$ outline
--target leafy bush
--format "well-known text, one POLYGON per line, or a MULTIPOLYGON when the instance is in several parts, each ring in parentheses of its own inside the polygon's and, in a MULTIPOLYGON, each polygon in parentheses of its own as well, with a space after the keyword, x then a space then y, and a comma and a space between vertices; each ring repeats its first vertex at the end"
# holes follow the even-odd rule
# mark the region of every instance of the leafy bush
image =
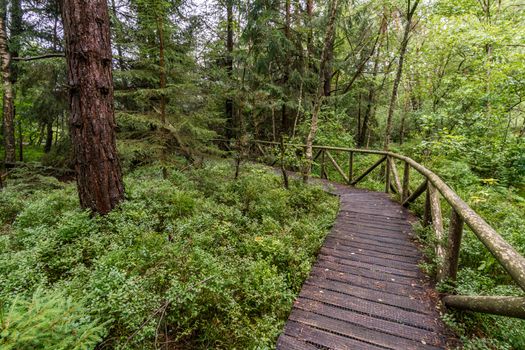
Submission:
MULTIPOLYGON (((154 166, 140 167, 126 177, 127 200, 105 217, 92 216, 79 208, 74 186, 27 193, 19 198, 7 188, 0 196, 5 201, 13 202, 7 225, 8 235, 0 235, 0 297, 7 309, 14 307, 40 290, 63 290, 64 295, 48 297, 67 301, 94 335, 105 337, 104 346, 119 349, 152 349, 167 341, 188 348, 263 348, 273 346, 302 283, 308 275, 311 264, 327 230, 335 216, 337 201, 320 189, 292 181, 290 190, 284 190, 278 176, 261 167, 244 165, 239 180, 233 181, 234 169, 226 162, 211 162, 202 168, 182 172, 171 168, 168 180, 163 180, 161 168, 154 166)), ((35 338, 35 344, 47 344, 45 339, 54 339, 55 335, 42 328, 34 331, 42 338, 35 338)), ((61 312, 49 312, 50 320, 61 312)))

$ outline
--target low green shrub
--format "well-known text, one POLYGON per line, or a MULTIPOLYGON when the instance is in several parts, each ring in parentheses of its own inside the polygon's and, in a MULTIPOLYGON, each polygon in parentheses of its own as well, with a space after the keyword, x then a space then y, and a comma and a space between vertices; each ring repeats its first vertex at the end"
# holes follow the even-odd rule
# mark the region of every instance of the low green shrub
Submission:
MULTIPOLYGON (((43 290, 62 290, 60 296, 49 296, 71 307, 94 337, 104 337, 104 348, 127 349, 153 349, 167 342, 186 348, 248 349, 273 347, 290 310, 293 299, 306 277, 324 236, 334 219, 338 200, 318 188, 293 180, 289 191, 283 188, 279 177, 261 166, 243 165, 240 178, 233 181, 234 170, 228 162, 208 162, 204 167, 183 172, 170 168, 168 179, 162 179, 162 170, 157 166, 140 167, 125 177, 127 200, 105 217, 93 216, 79 209, 74 184, 64 185, 60 188, 29 192, 21 197, 7 189, 0 193, 0 199, 12 206, 6 221, 7 235, 0 235, 0 295, 5 311, 17 306, 20 300, 29 300, 43 290)), ((41 345, 59 335, 48 334, 48 328, 35 329, 35 344, 41 345)), ((44 312, 45 322, 53 324, 61 312, 44 312)), ((23 332, 18 323, 12 325, 11 332, 23 332)), ((86 342, 85 348, 93 348, 93 343, 86 342)))

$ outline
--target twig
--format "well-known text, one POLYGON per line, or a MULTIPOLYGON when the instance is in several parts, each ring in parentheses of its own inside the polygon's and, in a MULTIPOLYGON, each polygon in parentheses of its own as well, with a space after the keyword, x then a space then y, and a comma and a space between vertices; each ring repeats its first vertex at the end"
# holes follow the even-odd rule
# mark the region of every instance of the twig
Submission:
MULTIPOLYGON (((168 307, 171 303, 171 301, 167 300, 163 302, 163 304, 152 313, 139 327, 134 333, 127 338, 125 345, 127 345, 131 339, 133 339, 146 325, 146 324, 160 312, 162 311, 161 318, 159 321, 159 326, 164 314, 168 307)), ((217 275, 212 275, 192 286, 188 291, 192 291, 196 287, 205 283, 216 276, 217 275)), ((157 343, 157 334, 156 336, 156 345, 157 343)), ((158 326, 157 328, 157 333, 158 331, 158 326)))

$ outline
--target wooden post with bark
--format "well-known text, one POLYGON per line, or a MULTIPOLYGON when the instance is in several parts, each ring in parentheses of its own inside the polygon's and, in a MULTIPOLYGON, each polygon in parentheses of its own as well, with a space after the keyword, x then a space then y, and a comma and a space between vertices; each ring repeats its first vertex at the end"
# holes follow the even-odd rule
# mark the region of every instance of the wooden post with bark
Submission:
POLYGON ((313 157, 313 144, 318 128, 319 115, 324 95, 324 79, 325 69, 330 57, 330 46, 333 40, 335 33, 335 29, 337 14, 338 0, 331 0, 329 5, 328 22, 325 36, 324 43, 319 70, 319 79, 317 91, 314 102, 313 110, 311 119, 310 130, 306 139, 305 162, 303 169, 303 181, 307 182, 311 172, 313 157))
POLYGON ((116 148, 115 122, 113 98, 112 58, 110 40, 110 22, 107 2, 103 0, 60 0, 66 46, 70 112, 70 130, 75 159, 75 170, 81 206, 102 214, 108 213, 124 199, 124 191, 121 169, 116 148))
POLYGON ((15 116, 14 103, 14 93, 11 74, 11 55, 8 46, 8 41, 6 23, 7 1, 3 0, 1 3, 0 14, 0 47, 1 69, 3 85, 3 120, 4 134, 5 162, 16 162, 15 128, 14 123, 15 116))

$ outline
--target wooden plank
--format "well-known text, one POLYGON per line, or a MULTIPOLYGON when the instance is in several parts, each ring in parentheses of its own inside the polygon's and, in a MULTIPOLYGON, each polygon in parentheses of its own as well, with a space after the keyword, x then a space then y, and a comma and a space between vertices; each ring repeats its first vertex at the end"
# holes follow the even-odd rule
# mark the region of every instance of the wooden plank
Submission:
POLYGON ((345 350, 384 350, 384 348, 379 347, 350 338, 342 336, 329 332, 318 329, 314 327, 290 320, 287 323, 285 327, 285 334, 296 338, 304 342, 306 342, 330 349, 345 350))
POLYGON ((347 228, 351 229, 364 230, 377 233, 383 233, 387 235, 399 237, 407 237, 409 232, 412 231, 412 227, 408 225, 401 225, 396 223, 386 222, 376 223, 372 223, 365 221, 357 221, 359 220, 345 218, 343 217, 340 221, 339 227, 347 228))
POLYGON ((329 235, 343 239, 353 240, 352 238, 368 239, 372 239, 378 243, 382 244, 384 246, 398 247, 408 249, 408 250, 415 249, 415 247, 412 242, 409 241, 407 237, 401 238, 391 238, 380 236, 375 236, 364 230, 359 230, 355 229, 351 230, 350 229, 343 231, 335 230, 329 235))
POLYGON ((410 284, 407 277, 395 276, 391 275, 386 277, 380 273, 374 273, 374 271, 368 271, 353 269, 346 265, 331 262, 327 261, 321 265, 312 269, 312 274, 321 276, 365 288, 381 291, 392 294, 409 297, 418 298, 423 295, 423 288, 419 287, 417 279, 412 279, 413 283, 410 284), (375 275, 376 278, 369 277, 375 275), (328 267, 332 268, 329 271, 328 267))
POLYGON ((419 276, 420 270, 415 264, 411 263, 401 262, 392 260, 388 260, 381 258, 365 255, 360 252, 348 253, 347 251, 329 247, 323 246, 320 251, 323 254, 338 257, 343 259, 348 260, 356 261, 373 265, 386 268, 395 270, 399 274, 405 274, 409 276, 419 276))
MULTIPOLYGON (((412 223, 405 218, 394 218, 374 215, 372 214, 364 214, 360 213, 358 214, 342 210, 339 214, 343 219, 348 220, 354 220, 364 222, 371 222, 383 224, 383 223, 390 224, 394 224, 400 226, 413 227, 412 223)), ((412 218, 409 214, 409 219, 413 219, 412 218)))
POLYGON ((319 350, 318 347, 311 344, 305 342, 294 337, 284 334, 282 334, 278 339, 276 349, 281 350, 319 350))
POLYGON ((316 288, 310 285, 305 285, 302 290, 300 296, 306 298, 319 301, 331 305, 363 313, 371 316, 378 317, 388 320, 429 330, 435 330, 437 319, 429 316, 414 312, 405 310, 395 307, 356 298, 352 298, 332 291, 316 288))
POLYGON ((352 246, 332 240, 326 239, 324 246, 329 248, 343 251, 349 254, 355 253, 356 254, 360 254, 372 257, 395 261, 398 262, 409 263, 413 265, 417 265, 422 259, 421 257, 415 257, 398 255, 387 253, 365 248, 360 248, 352 246))
POLYGON ((337 260, 338 263, 343 264, 350 266, 354 266, 368 269, 374 271, 379 271, 391 274, 395 276, 400 276, 410 278, 420 278, 421 276, 420 271, 410 271, 393 268, 388 266, 378 265, 371 262, 367 262, 361 261, 357 259, 353 259, 342 254, 336 255, 331 251, 321 250, 320 256, 326 257, 330 257, 337 260), (328 254, 324 253, 327 252, 328 254))
POLYGON ((394 245, 390 244, 384 244, 384 242, 379 242, 369 235, 365 235, 353 234, 354 235, 346 234, 337 234, 336 232, 332 232, 328 237, 333 237, 337 239, 343 240, 349 242, 347 243, 355 242, 363 244, 368 244, 373 246, 386 247, 397 249, 404 252, 413 252, 415 248, 413 244, 408 244, 403 245, 395 244, 394 245))
POLYGON ((361 249, 375 252, 379 252, 389 254, 393 256, 408 257, 415 259, 420 260, 422 259, 422 255, 416 251, 402 251, 395 248, 392 248, 379 245, 373 245, 361 243, 354 240, 350 241, 346 240, 342 240, 338 238, 329 235, 324 242, 333 242, 356 249, 361 249))
POLYGON ((341 211, 342 210, 346 212, 360 214, 364 214, 380 216, 387 218, 408 219, 409 216, 408 213, 401 211, 392 211, 387 209, 383 210, 364 209, 351 207, 345 206, 347 207, 342 207, 341 211))
POLYGON ((333 279, 325 278, 322 275, 314 275, 307 280, 305 284, 310 284, 322 289, 334 291, 343 294, 359 298, 360 299, 372 301, 387 305, 398 307, 407 310, 413 311, 424 314, 432 314, 431 309, 420 300, 414 297, 413 299, 405 296, 401 296, 358 286, 353 285, 333 279))
POLYGON ((367 254, 367 249, 349 247, 349 244, 345 245, 331 243, 330 245, 325 247, 327 256, 332 252, 334 257, 343 255, 345 259, 357 260, 382 266, 394 267, 398 269, 413 271, 419 271, 417 259, 403 260, 403 257, 398 256, 395 258, 387 259, 388 254, 378 252, 367 254), (388 265, 391 261, 393 265, 388 265), (407 264, 406 268, 400 266, 403 266, 407 264))
POLYGON ((314 312, 318 314, 325 315, 338 319, 359 324, 370 329, 378 330, 389 334, 396 335, 402 338, 415 340, 439 347, 443 347, 443 340, 441 336, 434 332, 394 322, 373 317, 359 313, 331 306, 318 301, 300 298, 298 298, 294 305, 295 308, 314 312))
POLYGON ((437 348, 429 345, 425 345, 419 342, 390 335, 390 334, 367 328, 357 324, 343 321, 334 318, 316 314, 311 312, 299 309, 295 309, 290 316, 291 320, 323 330, 336 333, 340 335, 359 340, 368 343, 388 348, 400 348, 408 350, 412 350, 427 349, 432 350, 437 348))
MULTIPOLYGON (((328 274, 329 278, 334 278, 350 284, 364 286, 373 289, 379 287, 376 282, 388 282, 387 288, 391 288, 386 292, 401 295, 408 295, 412 292, 415 294, 420 293, 423 289, 420 285, 421 283, 419 278, 400 276, 394 275, 383 271, 371 270, 366 268, 353 266, 342 263, 335 258, 331 257, 326 257, 320 256, 317 264, 311 269, 312 273, 328 274)), ((386 285, 382 283, 378 285, 382 287, 386 285)))

